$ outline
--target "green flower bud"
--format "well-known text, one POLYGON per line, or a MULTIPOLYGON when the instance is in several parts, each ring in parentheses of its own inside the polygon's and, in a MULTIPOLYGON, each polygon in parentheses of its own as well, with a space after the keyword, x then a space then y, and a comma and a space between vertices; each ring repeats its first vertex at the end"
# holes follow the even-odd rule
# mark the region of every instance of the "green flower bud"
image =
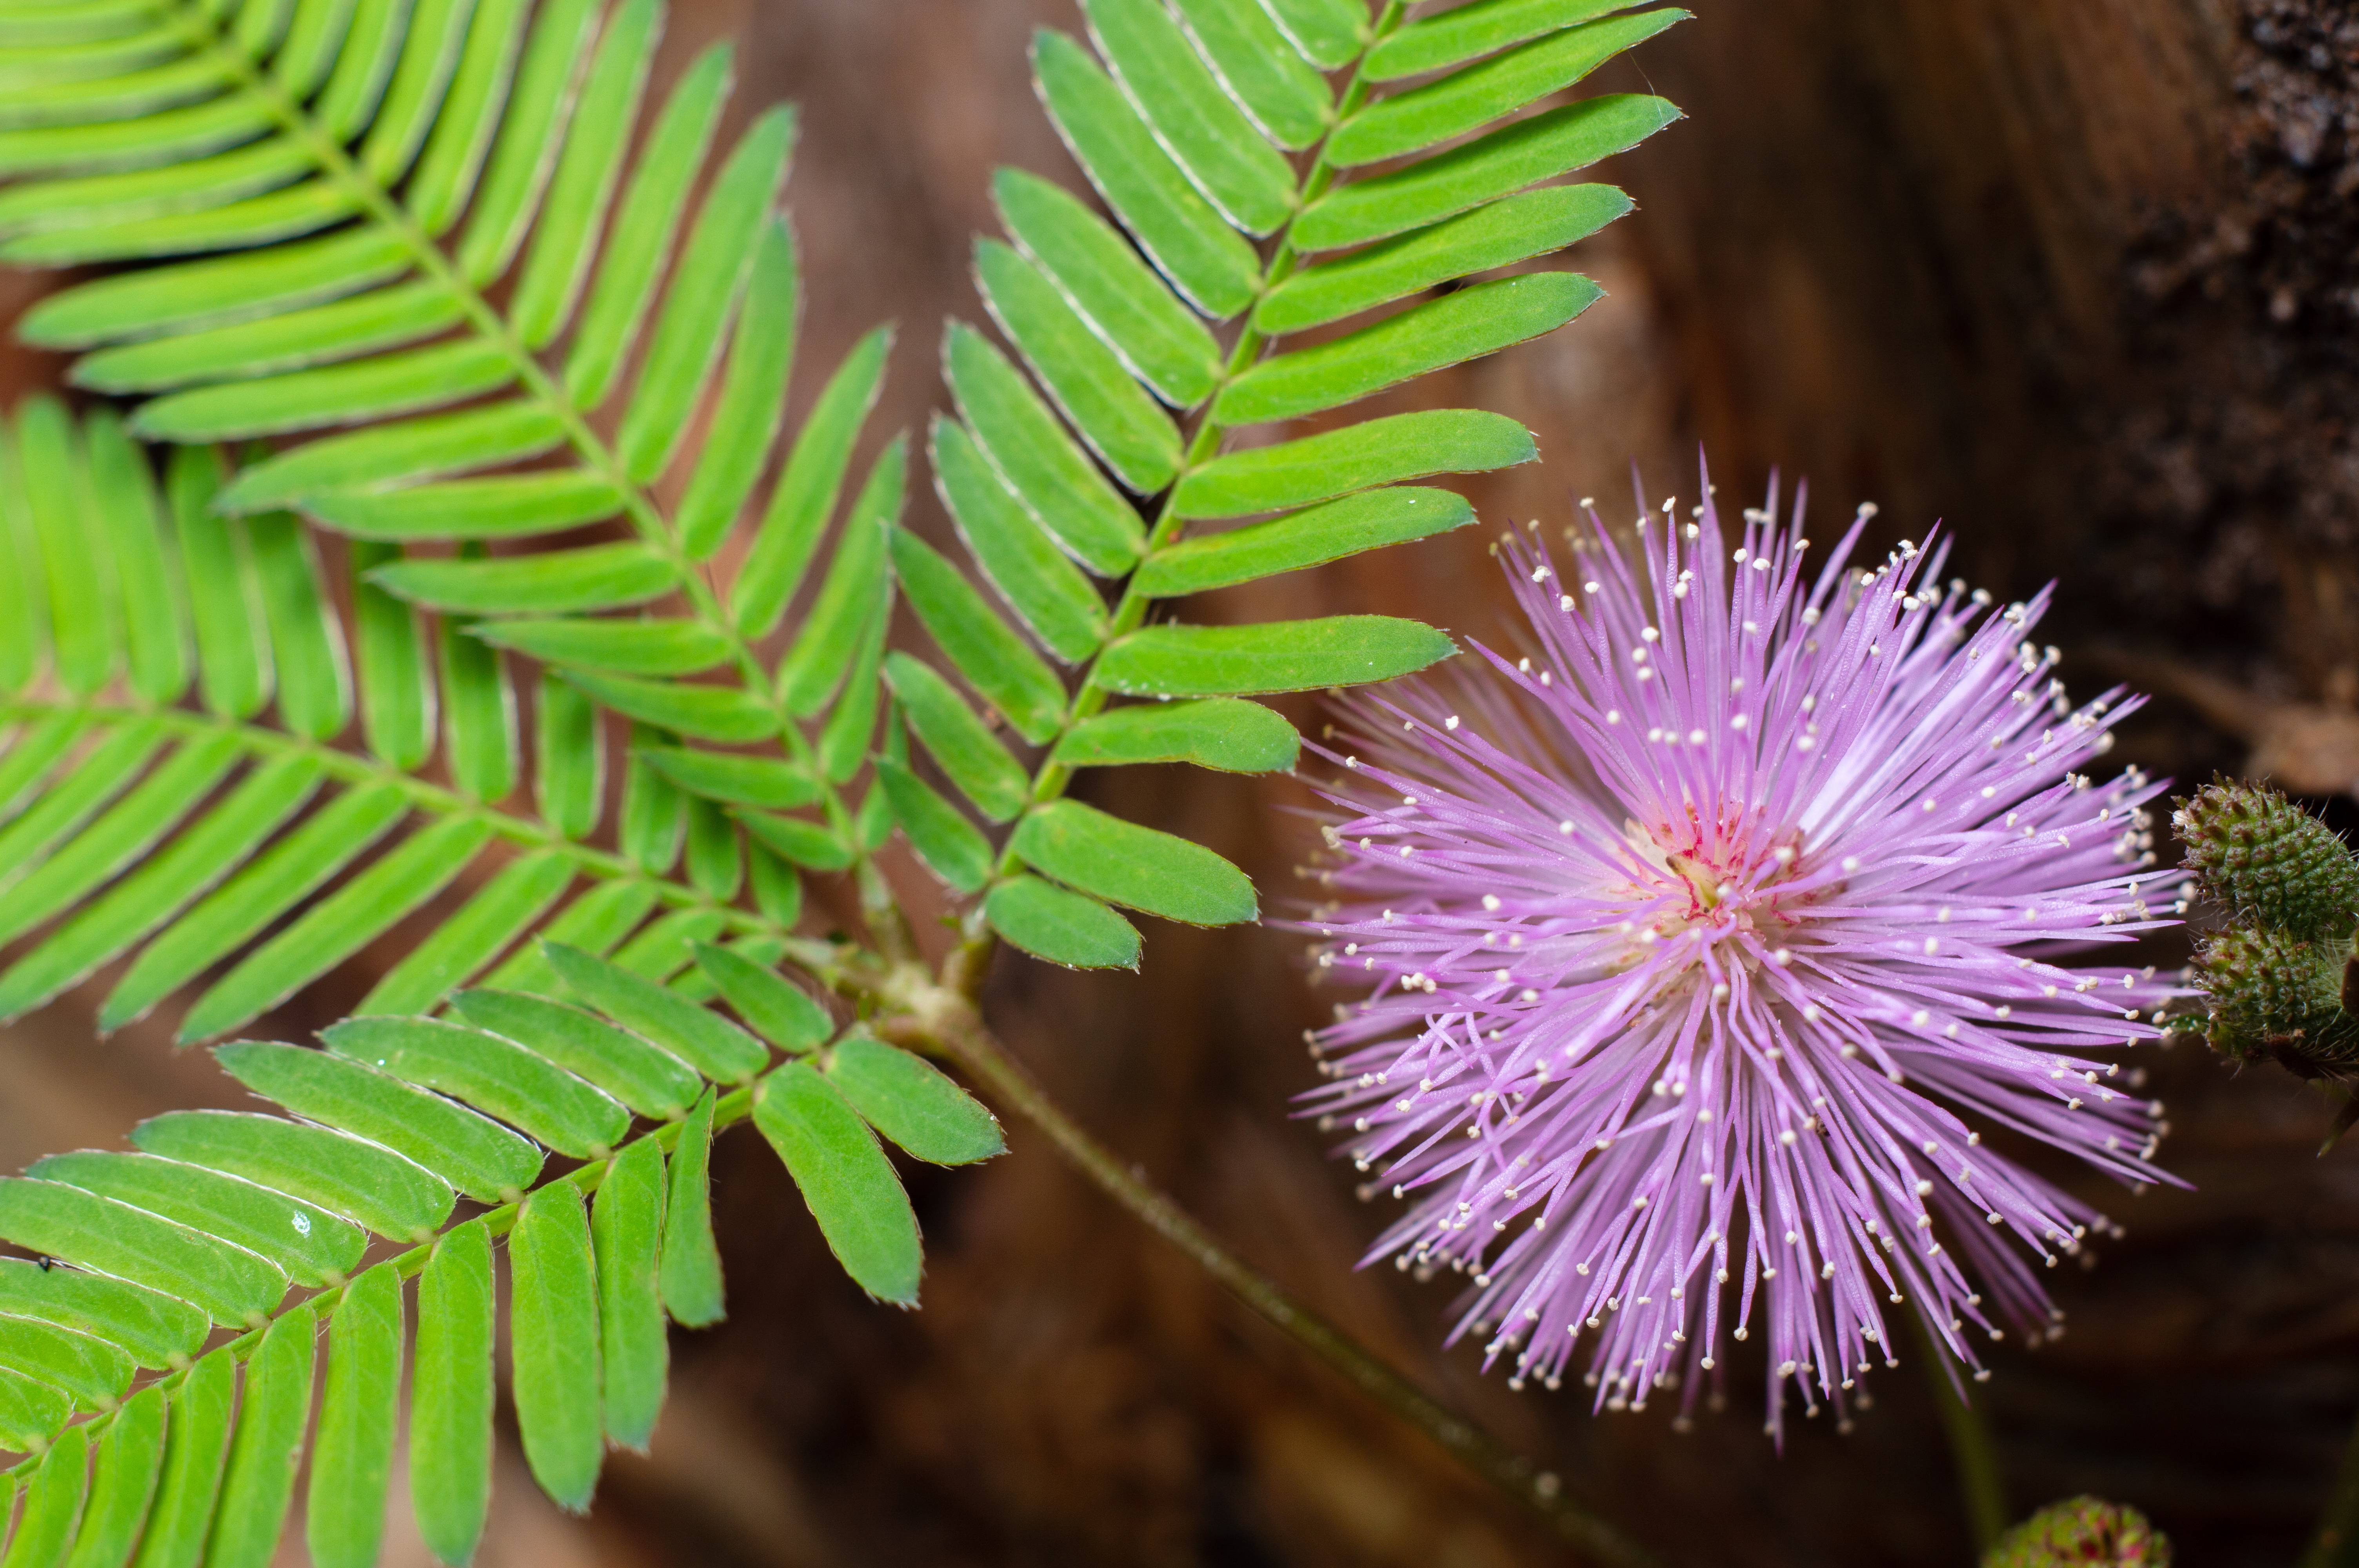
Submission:
POLYGON ((2085 1495, 2049 1506, 2007 1532, 1983 1559, 1982 1568, 2169 1568, 2172 1556, 2169 1541, 2139 1512, 2085 1495))
POLYGON ((2186 850, 2184 865, 2195 875, 2202 893, 2228 906, 2236 919, 2310 939, 2347 938, 2359 925, 2359 865, 2339 836, 2274 788, 2217 780, 2191 798, 2177 801, 2173 822, 2186 850))
POLYGON ((2343 1010, 2343 992, 2352 957, 2349 944, 2303 941, 2283 932, 2238 927, 2212 938, 2197 956, 2197 981, 2211 1000, 2205 1032, 2214 1050, 2240 1061, 2272 1055, 2301 1076, 2349 1076, 2359 1065, 2359 1022, 2343 1010))

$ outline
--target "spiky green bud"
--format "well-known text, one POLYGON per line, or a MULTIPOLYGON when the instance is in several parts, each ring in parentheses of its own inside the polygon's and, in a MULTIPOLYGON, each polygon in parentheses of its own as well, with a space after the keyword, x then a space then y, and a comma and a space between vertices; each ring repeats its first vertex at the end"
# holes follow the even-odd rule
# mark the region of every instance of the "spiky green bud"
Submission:
POLYGON ((2140 1512, 2085 1495, 2048 1506, 2007 1532, 1984 1557, 1982 1568, 2168 1568, 2172 1557, 2169 1541, 2140 1512))
POLYGON ((2359 925, 2359 865, 2339 836, 2277 791, 2264 785, 2217 781, 2175 805, 2174 825, 2186 849, 2185 867, 2197 877, 2200 891, 2229 907, 2236 920, 2315 940, 2348 937, 2359 925))
POLYGON ((2197 980, 2211 1000, 2205 1032, 2213 1048, 2237 1060, 2272 1055, 2303 1076, 2340 1076, 2359 1062, 2359 1022, 2343 1010, 2343 991, 2351 952, 2349 944, 2302 940, 2280 931, 2236 927, 2211 938, 2197 956, 2197 980))

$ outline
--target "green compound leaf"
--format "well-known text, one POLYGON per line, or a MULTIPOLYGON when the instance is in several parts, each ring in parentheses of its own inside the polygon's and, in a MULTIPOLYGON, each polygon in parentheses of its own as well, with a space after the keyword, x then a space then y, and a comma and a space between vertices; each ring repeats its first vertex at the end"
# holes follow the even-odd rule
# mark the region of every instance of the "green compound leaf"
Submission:
MULTIPOLYGON (((1481 0, 1422 21, 1340 0, 1083 0, 1089 42, 1046 31, 1034 40, 1035 85, 1055 127, 1112 221, 1038 175, 999 170, 994 196, 1009 243, 977 243, 977 287, 1012 356, 958 324, 942 340, 942 367, 958 413, 931 435, 936 478, 968 557, 1014 617, 1006 618, 932 548, 897 532, 890 553, 904 592, 943 657, 987 708, 977 716, 945 680, 916 677, 917 656, 897 654, 887 671, 909 728, 958 793, 995 823, 1061 794, 1072 767, 1180 760, 1253 771, 1290 765, 1297 741, 1273 715, 1169 729, 1100 714, 1109 694, 1202 697, 1346 686, 1400 676, 1447 654, 1449 641, 1430 629, 1364 616, 1266 627, 1149 626, 1150 600, 1224 589, 1463 526, 1473 509, 1456 494, 1401 481, 1498 469, 1537 458, 1530 434, 1505 416, 1461 409, 1394 415, 1224 451, 1233 431, 1316 416, 1556 330, 1601 296, 1592 280, 1560 270, 1479 279, 1564 249, 1631 209, 1618 189, 1550 183, 1651 134, 1678 114, 1660 99, 1614 94, 1551 106, 1546 101, 1687 15, 1550 0, 1481 0), (1048 755, 1025 763, 992 732, 998 719, 1048 755), (1263 518, 1226 533, 1190 534, 1190 522, 1263 518), (1350 72, 1341 107, 1323 72, 1350 72), (1102 594, 1081 572, 1118 580, 1102 594)), ((1075 964, 1135 962, 1134 934, 1110 909, 991 876, 990 841, 914 773, 888 741, 877 784, 920 857, 958 892, 986 888, 986 918, 1009 939, 1075 964)))
POLYGON ((755 1122, 788 1167, 832 1250, 855 1282, 880 1301, 906 1307, 916 1305, 922 1263, 917 1220, 900 1182, 873 1133, 844 1098, 810 1063, 798 1061, 778 1069, 757 1086, 755 1122))
POLYGON ((1254 920, 1259 911, 1252 884, 1244 873, 1210 850, 1170 835, 1120 820, 1079 802, 1060 801, 1035 808, 1019 824, 1009 848, 1027 864, 1073 888, 1108 901, 1190 924, 1215 925, 1254 920))
POLYGON ((994 932, 1019 948, 1055 964, 1079 968, 1136 968, 1141 955, 1141 939, 1136 928, 1104 903, 1026 874, 995 884, 984 902, 985 915, 994 932))

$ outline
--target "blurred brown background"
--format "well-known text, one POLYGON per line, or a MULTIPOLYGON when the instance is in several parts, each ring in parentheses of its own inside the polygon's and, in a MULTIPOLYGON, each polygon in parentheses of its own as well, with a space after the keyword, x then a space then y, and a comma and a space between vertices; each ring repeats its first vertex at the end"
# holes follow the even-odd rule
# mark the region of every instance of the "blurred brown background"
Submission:
MULTIPOLYGON (((1421 400, 1501 407, 1535 427, 1549 461, 1480 489, 1486 521, 1564 516, 1571 495, 1625 496, 1634 460, 1655 494, 1692 491, 1699 441, 1723 491, 1755 491, 1774 463, 1810 481, 1822 519, 1875 499, 1883 538, 1953 527, 1962 571, 2006 595, 2062 580, 2052 635, 2084 687, 2126 677, 2160 693, 2115 754, 2190 779, 2252 762, 2325 797, 2359 781, 2359 7, 2316 0, 1698 0, 1701 16, 1613 69, 1602 85, 1662 91, 1692 116, 1609 172, 1641 205, 1578 257, 1611 295, 1557 337, 1418 389, 1421 400)), ((516 1471, 505 1476, 486 1564, 1498 1565, 1570 1561, 1507 1508, 1318 1370, 1080 1183, 1020 1126, 1010 1156, 979 1172, 913 1177, 931 1260, 921 1313, 873 1308, 833 1268, 777 1162, 741 1133, 716 1160, 733 1322, 678 1345, 679 1387, 652 1458, 618 1461, 588 1522, 557 1517, 516 1471)), ((1438 1344, 1448 1292, 1351 1266, 1379 1222, 1287 1104, 1312 1081, 1298 1036, 1323 1011, 1278 935, 1154 929, 1143 977, 1078 978, 1007 961, 989 1003, 1006 1036, 1077 1115, 1264 1266, 1544 1465, 1670 1563, 1964 1565, 1972 1548, 1919 1368, 1879 1374, 1852 1436, 1806 1423, 1778 1455, 1759 1433, 1756 1370, 1740 1358, 1729 1411, 1676 1435, 1669 1411, 1594 1418, 1576 1393, 1516 1395, 1438 1344)), ((2177 1129, 2165 1157, 2196 1190, 2110 1199, 2130 1238, 2058 1285, 2072 1332, 2035 1354, 2004 1347, 1986 1395, 2020 1509, 2086 1487, 2150 1509, 2193 1566, 2284 1563, 2295 1554, 2359 1404, 2359 1152, 2313 1160, 2325 1106, 2273 1068, 2235 1078, 2185 1046, 2148 1060, 2177 1129)), ((1068 0, 681 0, 664 57, 671 70, 712 37, 742 38, 740 111, 790 96, 806 116, 793 197, 813 294, 800 387, 875 319, 903 326, 884 427, 918 426, 939 399, 931 351, 945 314, 976 315, 964 257, 997 162, 1072 176, 1027 89, 1028 30, 1073 21, 1068 0)), ((0 1036, 0 1168, 77 1143, 112 1146, 140 1114, 228 1097, 201 1057, 172 1058, 152 1027, 93 1044, 85 993, 0 1036)), ((1479 532, 1245 590, 1213 612, 1259 616, 1380 608, 1493 636, 1504 601, 1479 532)), ((1172 772, 1118 779, 1124 809, 1214 843, 1253 869, 1270 903, 1291 895, 1296 787, 1172 772)), ((283 1030, 321 1023, 365 989, 361 977, 307 1000, 283 1030)), ((7 393, 55 380, 56 362, 7 349, 7 393)), ((5 276, 0 308, 44 285, 5 276)))

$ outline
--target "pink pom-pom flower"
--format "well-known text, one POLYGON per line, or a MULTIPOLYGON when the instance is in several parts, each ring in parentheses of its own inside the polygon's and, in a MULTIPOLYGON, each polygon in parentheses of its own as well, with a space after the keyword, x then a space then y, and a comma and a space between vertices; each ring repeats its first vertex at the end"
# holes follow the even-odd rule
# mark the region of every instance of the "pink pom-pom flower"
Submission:
POLYGON ((1310 1098, 1361 1169, 1408 1205, 1369 1255, 1471 1280, 1456 1332, 1551 1388, 1579 1358, 1602 1406, 1641 1409, 1655 1390, 1678 1388, 1685 1412, 1735 1339, 1767 1338, 1769 1431, 1777 1432, 1788 1382, 1812 1414, 1897 1353, 1907 1312, 1967 1367, 2002 1322, 2041 1334, 2053 1314, 2032 1260, 2052 1266, 2110 1222, 1984 1139, 2053 1144, 2127 1184, 2153 1183, 2161 1112, 2104 1053, 2155 1037, 2172 986, 2150 969, 2082 964, 2086 950, 2171 923, 2153 908, 2149 802, 2163 786, 2134 771, 2103 784, 2084 772, 2138 699, 2114 692, 2076 708, 2052 676, 2058 655, 2028 640, 2049 595, 2005 607, 1940 576, 1945 546, 1852 565, 1863 515, 1813 577, 1799 525, 1778 526, 1774 494, 1729 541, 1710 502, 1680 521, 1668 505, 1617 545, 1591 511, 1566 559, 1519 535, 1500 549, 1530 625, 1528 655, 1351 700, 1331 740, 1328 897, 1307 923, 1323 976, 1370 989, 1316 1041, 1329 1081, 1310 1098))

